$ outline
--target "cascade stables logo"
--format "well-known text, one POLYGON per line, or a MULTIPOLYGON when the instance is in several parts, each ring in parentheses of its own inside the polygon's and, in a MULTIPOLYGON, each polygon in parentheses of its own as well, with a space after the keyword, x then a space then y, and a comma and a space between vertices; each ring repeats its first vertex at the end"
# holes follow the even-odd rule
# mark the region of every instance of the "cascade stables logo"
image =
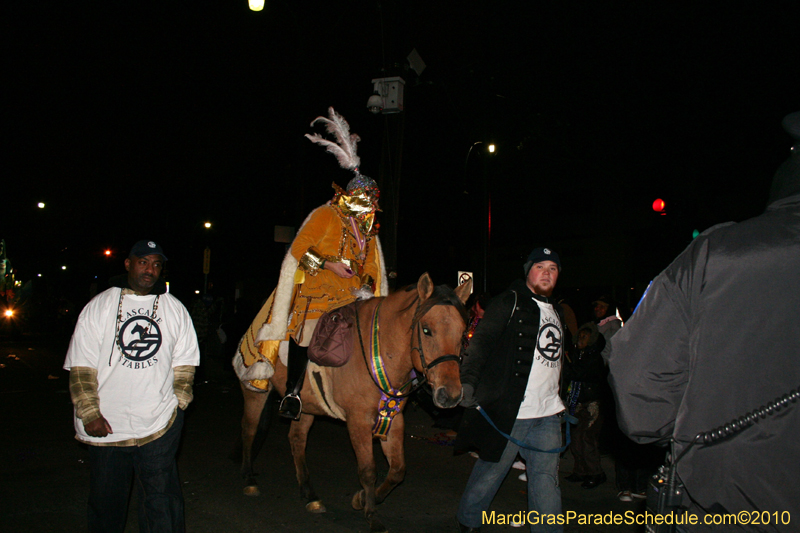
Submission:
POLYGON ((558 324, 547 321, 539 330, 537 341, 537 360, 546 366, 553 368, 557 367, 560 363, 560 359, 563 339, 561 329, 558 324))
POLYGON ((124 323, 120 329, 118 342, 123 356, 120 360, 122 366, 133 369, 142 369, 154 366, 158 361, 156 355, 162 343, 162 333, 158 323, 159 319, 154 320, 149 316, 150 310, 140 309, 129 313, 130 317, 124 323))

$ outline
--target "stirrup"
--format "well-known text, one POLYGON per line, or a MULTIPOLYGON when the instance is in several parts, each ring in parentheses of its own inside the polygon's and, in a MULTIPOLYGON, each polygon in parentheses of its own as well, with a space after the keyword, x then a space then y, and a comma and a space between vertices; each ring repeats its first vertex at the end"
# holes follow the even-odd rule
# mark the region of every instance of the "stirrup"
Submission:
POLYGON ((302 401, 297 393, 290 393, 285 395, 280 404, 278 414, 283 417, 292 419, 296 421, 299 420, 302 410, 302 401))

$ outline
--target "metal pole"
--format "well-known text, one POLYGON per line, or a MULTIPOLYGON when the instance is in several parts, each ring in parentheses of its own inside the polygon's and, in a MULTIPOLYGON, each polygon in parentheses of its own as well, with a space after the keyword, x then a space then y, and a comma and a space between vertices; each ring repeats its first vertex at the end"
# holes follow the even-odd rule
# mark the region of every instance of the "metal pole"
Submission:
POLYGON ((209 247, 206 247, 204 251, 203 269, 204 277, 204 282, 203 293, 204 297, 207 293, 208 283, 208 274, 210 270, 210 257, 211 251, 209 247))
POLYGON ((491 206, 488 188, 488 158, 484 157, 482 162, 483 166, 483 184, 484 212, 482 228, 483 254, 483 292, 487 293, 489 271, 488 273, 489 230, 491 206))

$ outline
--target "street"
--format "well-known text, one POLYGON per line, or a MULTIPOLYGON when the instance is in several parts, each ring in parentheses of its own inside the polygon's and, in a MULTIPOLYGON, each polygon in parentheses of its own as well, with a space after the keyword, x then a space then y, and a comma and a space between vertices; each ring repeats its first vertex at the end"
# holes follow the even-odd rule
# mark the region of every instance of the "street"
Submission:
MULTIPOLYGON (((186 505, 186 531, 194 533, 276 531, 367 532, 368 528, 362 513, 351 508, 350 501, 358 486, 355 457, 344 424, 318 418, 309 436, 308 463, 314 486, 327 508, 327 514, 306 513, 295 479, 287 435, 289 423, 275 416, 265 446, 254 465, 259 473, 260 497, 244 497, 238 467, 229 458, 237 435, 243 405, 237 383, 229 379, 219 383, 196 383, 194 401, 187 412, 179 466, 186 505)), ((86 531, 85 506, 89 482, 87 452, 74 438, 67 372, 61 369, 69 338, 24 336, 16 339, 0 338, 0 396, 4 413, 0 497, 0 529, 6 533, 75 532, 86 531)), ((378 509, 390 533, 456 532, 453 516, 475 459, 467 454, 454 457, 450 440, 417 402, 409 402, 406 411, 406 478, 378 509)), ((560 471, 564 511, 605 515, 644 511, 644 501, 619 502, 614 484, 614 465, 611 456, 603 456, 603 467, 610 480, 591 491, 562 479, 571 472, 571 453, 563 455, 560 471)), ((501 514, 526 512, 526 484, 516 478, 521 471, 512 470, 490 509, 501 514)), ((581 525, 568 523, 564 531, 637 532, 643 529, 635 525, 581 525)), ((138 532, 134 495, 131 502, 126 533, 138 532)), ((527 531, 506 525, 485 525, 481 531, 527 531)), ((388 468, 376 443, 380 480, 388 468)))

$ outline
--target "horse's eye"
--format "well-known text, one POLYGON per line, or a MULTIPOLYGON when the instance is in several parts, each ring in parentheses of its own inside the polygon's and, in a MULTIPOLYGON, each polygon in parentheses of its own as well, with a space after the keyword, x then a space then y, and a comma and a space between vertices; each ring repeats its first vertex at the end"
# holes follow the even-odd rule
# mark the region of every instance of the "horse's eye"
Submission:
POLYGON ((432 334, 431 330, 427 327, 423 327, 422 330, 423 334, 427 336, 432 336, 432 334))

